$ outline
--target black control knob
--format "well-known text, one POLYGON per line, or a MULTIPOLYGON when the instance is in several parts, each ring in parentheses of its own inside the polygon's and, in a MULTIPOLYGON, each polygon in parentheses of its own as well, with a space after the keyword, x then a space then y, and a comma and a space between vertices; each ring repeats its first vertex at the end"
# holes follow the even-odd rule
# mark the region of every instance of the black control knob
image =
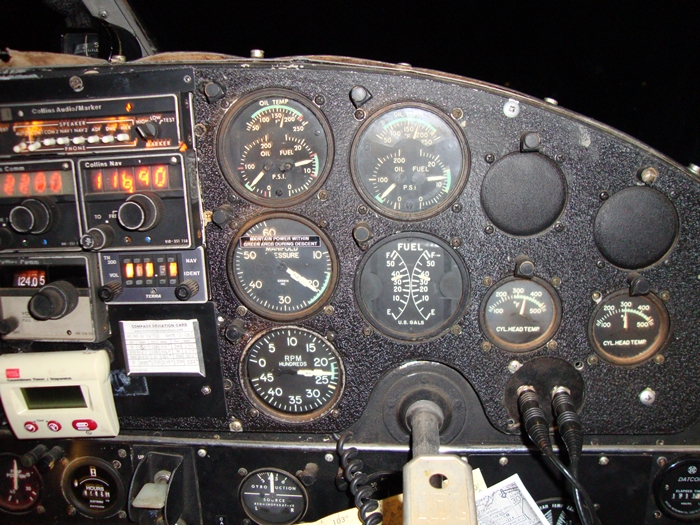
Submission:
POLYGON ((160 221, 164 213, 164 206, 162 200, 155 193, 142 193, 130 196, 119 208, 117 216, 120 225, 127 230, 136 231, 146 231, 155 227, 160 221))
POLYGON ((81 246, 86 250, 96 251, 108 247, 112 244, 114 237, 114 231, 112 227, 108 225, 99 225, 88 230, 80 239, 81 246))
POLYGON ((175 289, 175 295, 178 300, 185 301, 189 300, 192 297, 199 291, 199 286, 197 282, 191 279, 187 279, 178 285, 175 289))
POLYGON ((152 121, 141 124, 136 125, 136 131, 143 140, 153 139, 158 137, 159 132, 159 128, 158 124, 152 121))
POLYGON ((13 316, 8 318, 0 321, 0 335, 7 335, 13 331, 19 326, 19 322, 17 318, 13 316))
POLYGON ((37 469, 42 473, 46 473, 53 469, 56 463, 62 459, 65 455, 64 451, 60 446, 55 446, 42 456, 37 463, 37 469))
POLYGON ((40 444, 35 447, 29 452, 25 454, 21 457, 21 461, 22 465, 26 468, 30 468, 36 465, 40 458, 44 456, 48 450, 48 447, 40 444))
POLYGON ((66 281, 56 281, 42 287, 29 301, 29 312, 34 318, 38 320, 59 319, 71 313, 77 306, 79 297, 78 292, 72 284, 66 281))
POLYGON ((24 200, 20 205, 14 207, 9 214, 9 222, 11 226, 16 232, 21 233, 41 234, 45 232, 50 228, 52 221, 52 210, 53 206, 48 202, 41 200, 32 198, 24 200))
POLYGON ((109 302, 115 299, 122 293, 123 289, 122 284, 118 281, 110 281, 103 286, 99 288, 97 294, 100 299, 104 302, 109 302))
POLYGON ((13 234, 9 229, 5 228, 0 228, 0 249, 5 249, 10 248, 13 242, 13 234))

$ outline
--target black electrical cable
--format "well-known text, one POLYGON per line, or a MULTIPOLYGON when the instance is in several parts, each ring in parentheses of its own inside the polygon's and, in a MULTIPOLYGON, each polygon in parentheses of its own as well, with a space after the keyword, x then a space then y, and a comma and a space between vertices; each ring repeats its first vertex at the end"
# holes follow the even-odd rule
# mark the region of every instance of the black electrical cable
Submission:
POLYGON ((539 396, 532 386, 522 386, 518 391, 518 405, 524 427, 529 437, 538 448, 554 465, 565 477, 580 494, 584 503, 590 511, 590 516, 588 512, 578 513, 584 525, 599 525, 600 523, 594 511, 594 506, 590 497, 585 489, 578 480, 567 468, 554 452, 549 433, 549 424, 540 402, 539 396))

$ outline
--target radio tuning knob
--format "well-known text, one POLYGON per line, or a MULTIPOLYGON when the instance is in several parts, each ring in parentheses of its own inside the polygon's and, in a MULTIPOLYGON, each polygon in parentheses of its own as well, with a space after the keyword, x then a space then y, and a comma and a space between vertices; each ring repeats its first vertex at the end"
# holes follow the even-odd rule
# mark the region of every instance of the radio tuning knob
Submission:
POLYGON ((17 318, 13 316, 7 318, 0 321, 0 336, 7 335, 15 330, 19 326, 19 322, 17 318))
POLYGON ((5 228, 0 228, 0 250, 9 248, 12 244, 13 240, 13 234, 9 229, 5 228))
POLYGON ((122 293, 123 289, 122 284, 118 281, 110 281, 98 289, 97 296, 104 302, 109 302, 115 299, 122 293))
POLYGON ((29 312, 34 318, 38 320, 59 319, 71 313, 77 306, 79 298, 78 292, 72 284, 66 281, 57 281, 46 285, 39 289, 35 295, 30 299, 28 306, 29 312))
POLYGON ((140 194, 135 194, 129 197, 119 208, 117 216, 119 224, 125 229, 133 231, 146 231, 152 229, 160 222, 165 210, 163 202, 155 193, 145 192, 140 194))
POLYGON ((136 125, 136 131, 143 140, 153 139, 158 137, 159 132, 159 128, 158 124, 152 121, 141 124, 136 125))
POLYGON ((114 237, 114 231, 112 227, 108 225, 99 225, 89 229, 80 239, 80 243, 83 249, 94 251, 108 247, 112 244, 114 237))
POLYGON ((54 206, 46 201, 31 198, 25 200, 19 205, 14 207, 9 214, 9 222, 11 226, 16 232, 21 233, 41 234, 47 231, 51 225, 54 206))
POLYGON ((191 279, 187 279, 178 285, 175 289, 175 295, 178 300, 185 301, 196 295, 199 290, 199 286, 197 282, 191 279))

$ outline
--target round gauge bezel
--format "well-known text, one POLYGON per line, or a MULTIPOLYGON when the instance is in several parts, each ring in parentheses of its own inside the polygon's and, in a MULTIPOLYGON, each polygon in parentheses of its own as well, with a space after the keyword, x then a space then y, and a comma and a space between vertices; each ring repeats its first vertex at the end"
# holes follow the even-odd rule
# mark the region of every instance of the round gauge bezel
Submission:
POLYGON ((479 314, 479 322, 482 333, 493 345, 507 352, 520 354, 530 352, 542 347, 553 337, 560 327, 562 315, 562 307, 559 295, 551 284, 541 278, 534 276, 530 278, 526 278, 514 276, 510 276, 497 282, 488 290, 481 303, 479 314), (489 301, 493 294, 503 286, 516 281, 531 281, 542 287, 549 295, 552 301, 554 313, 549 327, 541 336, 530 342, 522 344, 517 344, 508 342, 496 335, 488 325, 486 321, 486 311, 489 301))
MULTIPOLYGON (((559 510, 564 513, 567 523, 571 523, 574 525, 580 525, 580 521, 575 507, 573 503, 567 500, 565 500, 559 497, 553 497, 551 498, 543 499, 536 502, 537 507, 544 513, 545 511, 542 507, 548 507, 548 510, 559 510), (575 521, 572 521, 571 516, 572 514, 575 521)), ((555 523, 559 524, 560 520, 555 523)))
POLYGON ((468 181, 471 163, 471 155, 466 138, 461 128, 442 110, 434 106, 421 102, 405 101, 388 105, 381 108, 373 114, 360 126, 353 139, 350 156, 350 170, 353 183, 356 189, 366 204, 381 215, 393 219, 404 221, 417 221, 436 216, 451 206, 463 191, 468 181), (388 209, 378 204, 372 194, 367 191, 362 182, 361 176, 358 172, 356 157, 364 135, 374 122, 389 113, 400 109, 416 109, 428 111, 440 119, 453 131, 458 143, 458 149, 462 159, 462 163, 457 182, 444 200, 435 206, 421 212, 401 212, 388 209))
POLYGON ((301 482, 295 476, 288 472, 277 468, 262 468, 250 472, 241 482, 238 492, 240 504, 247 516, 259 525, 291 525, 303 519, 308 510, 309 499, 307 491, 301 482), (304 503, 304 509, 295 520, 283 522, 269 522, 257 515, 249 509, 243 497, 243 491, 249 479, 260 473, 269 473, 269 472, 281 474, 293 481, 299 490, 303 497, 304 503))
MULTIPOLYGON (((686 523, 700 522, 700 511, 691 515, 679 513, 675 510, 664 504, 661 492, 663 489, 663 483, 666 477, 671 471, 688 463, 700 464, 700 458, 688 456, 684 456, 679 458, 659 471, 653 483, 653 489, 654 499, 658 508, 667 516, 675 520, 686 523)), ((700 477, 700 473, 694 475, 700 477)))
POLYGON ((329 236, 319 227, 311 221, 300 215, 284 212, 273 212, 256 216, 243 224, 230 244, 226 256, 226 269, 229 282, 238 300, 251 311, 263 318, 278 322, 287 322, 299 320, 310 317, 327 304, 334 292, 339 278, 339 263, 336 250, 329 236), (286 219, 298 222, 306 226, 319 236, 327 249, 331 262, 331 277, 327 288, 323 295, 313 304, 299 311, 286 313, 274 312, 263 307, 251 300, 234 275, 235 267, 234 255, 240 239, 253 227, 262 222, 273 219, 286 219))
POLYGON ((588 327, 588 337, 589 343, 598 356, 609 363, 620 366, 633 366, 644 362, 650 359, 662 349, 668 340, 671 331, 670 322, 670 316, 663 301, 653 293, 642 296, 651 302, 656 309, 659 319, 660 324, 659 333, 653 344, 648 347, 645 351, 631 358, 623 358, 612 355, 606 351, 600 343, 596 340, 595 333, 595 322, 598 315, 602 312, 605 305, 612 300, 622 297, 629 297, 629 288, 622 288, 603 297, 593 310, 589 318, 588 327))
POLYGON ((312 196, 325 182, 332 168, 334 157, 334 140, 331 128, 323 112, 310 100, 301 94, 284 88, 266 88, 245 94, 235 101, 225 114, 220 124, 216 138, 216 151, 220 168, 225 179, 238 195, 248 201, 258 205, 270 208, 286 208, 304 201, 312 196), (326 159, 318 177, 307 189, 292 197, 278 198, 262 197, 247 189, 238 176, 237 169, 240 159, 231 159, 226 151, 225 142, 230 129, 247 108, 256 101, 276 96, 289 99, 303 106, 314 115, 322 127, 326 144, 326 159))
POLYGON ((432 234, 421 232, 407 231, 390 235, 378 241, 365 253, 356 270, 354 285, 355 301, 364 319, 381 334, 389 338, 405 343, 421 343, 435 339, 447 333, 450 329, 465 313, 470 301, 470 295, 471 285, 469 273, 462 257, 444 240, 432 234), (462 296, 457 307, 451 316, 437 327, 427 332, 408 334, 394 330, 375 320, 361 298, 361 284, 362 274, 367 263, 374 254, 386 245, 401 238, 419 238, 436 244, 442 248, 445 252, 450 254, 459 270, 462 281, 462 296))
POLYGON ((43 494, 43 478, 35 466, 28 468, 23 466, 21 462, 21 456, 11 453, 0 453, 0 461, 3 458, 8 457, 12 459, 16 459, 19 468, 26 471, 32 471, 36 476, 39 485, 36 497, 34 499, 31 504, 23 508, 14 510, 6 508, 2 505, 0 505, 0 511, 13 515, 21 515, 31 513, 41 499, 43 494))
POLYGON ((126 501, 126 494, 124 484, 118 471, 111 464, 106 461, 96 457, 86 456, 77 459, 71 462, 66 468, 63 474, 61 482, 61 486, 64 498, 80 513, 89 518, 108 518, 118 513, 123 507, 126 501), (74 473, 78 468, 91 464, 97 466, 107 471, 115 482, 118 493, 112 505, 103 510, 92 509, 76 497, 71 488, 74 473))
POLYGON ((322 418, 334 408, 342 397, 345 386, 345 371, 341 356, 337 350, 326 338, 314 331, 297 326, 288 325, 268 328, 255 335, 246 345, 241 355, 239 373, 243 389, 251 403, 262 412, 276 420, 292 423, 305 423, 322 418), (330 348, 337 360, 339 377, 338 386, 331 400, 321 407, 310 412, 299 414, 278 410, 266 403, 256 392, 251 383, 247 365, 249 354, 254 344, 272 332, 280 332, 286 330, 294 330, 308 333, 319 339, 330 348))

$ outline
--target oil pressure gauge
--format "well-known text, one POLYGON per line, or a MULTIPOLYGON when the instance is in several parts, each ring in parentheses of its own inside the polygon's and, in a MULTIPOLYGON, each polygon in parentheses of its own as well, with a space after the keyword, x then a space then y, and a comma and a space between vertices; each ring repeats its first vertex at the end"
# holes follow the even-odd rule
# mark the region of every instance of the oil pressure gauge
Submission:
POLYGON ((533 350, 541 346, 554 335, 559 326, 561 318, 561 305, 558 295, 551 285, 536 276, 529 279, 510 277, 498 282, 487 294, 482 304, 480 315, 480 322, 485 335, 491 342, 501 349, 512 352, 525 352, 533 350))
POLYGON ((662 301, 654 294, 631 296, 627 287, 613 293, 603 299, 596 307, 589 321, 589 339, 596 353, 609 362, 619 365, 633 365, 643 362, 657 353, 665 343, 669 334, 669 314, 662 301))

